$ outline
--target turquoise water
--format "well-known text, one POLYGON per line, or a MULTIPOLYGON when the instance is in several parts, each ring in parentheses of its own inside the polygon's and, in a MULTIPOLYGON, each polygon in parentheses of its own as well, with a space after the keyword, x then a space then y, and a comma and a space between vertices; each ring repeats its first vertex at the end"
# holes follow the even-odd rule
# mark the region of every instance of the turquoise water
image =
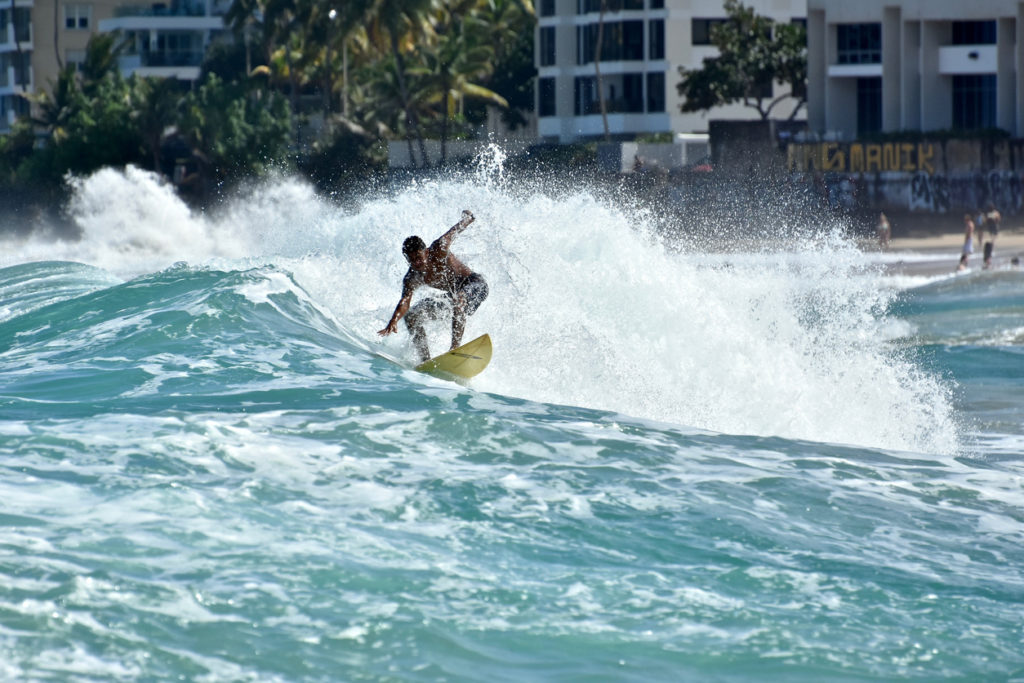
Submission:
POLYGON ((288 179, 243 195, 216 218, 193 215, 149 175, 103 171, 76 184, 72 212, 84 235, 74 243, 41 239, 6 243, 0 267, 0 680, 521 681, 1024 679, 1024 273, 1000 270, 898 284, 840 236, 803 239, 769 252, 716 254, 666 247, 649 229, 654 217, 610 206, 587 193, 512 190, 488 175, 414 185, 345 213, 288 179), (492 292, 466 333, 491 333, 496 351, 491 367, 465 387, 418 375, 388 357, 411 363, 407 334, 376 338, 400 295, 401 239, 413 232, 430 239, 457 220, 463 207, 479 217, 455 245, 466 262, 486 275, 492 292))

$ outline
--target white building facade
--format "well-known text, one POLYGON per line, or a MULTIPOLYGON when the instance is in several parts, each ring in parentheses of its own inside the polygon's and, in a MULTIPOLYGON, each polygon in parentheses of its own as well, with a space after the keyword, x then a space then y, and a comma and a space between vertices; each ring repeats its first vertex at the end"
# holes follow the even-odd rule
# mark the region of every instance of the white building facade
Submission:
MULTIPOLYGON (((602 22, 600 0, 539 0, 535 55, 538 71, 536 98, 539 138, 564 143, 604 136, 604 122, 600 113, 596 68, 600 68, 610 135, 619 139, 631 139, 639 135, 666 133, 707 133, 710 118, 746 120, 760 117, 754 109, 737 104, 696 113, 681 113, 677 85, 681 78, 677 68, 699 69, 704 58, 718 54, 710 40, 710 28, 727 17, 721 0, 608 0, 602 22), (603 48, 600 61, 595 65, 595 48, 600 24, 603 48)), ((807 0, 746 0, 745 5, 779 23, 805 22, 807 0)), ((788 118, 797 102, 788 99, 773 110, 773 118, 788 118)), ((775 85, 776 95, 785 91, 775 85)))
POLYGON ((113 17, 99 22, 99 32, 120 32, 126 43, 118 64, 125 76, 135 74, 144 77, 176 78, 183 81, 195 81, 199 78, 201 65, 210 41, 224 31, 223 16, 230 7, 230 0, 172 0, 168 3, 160 2, 149 4, 126 4, 119 8, 113 17))
POLYGON ((119 59, 119 67, 126 76, 136 73, 142 76, 173 77, 187 82, 198 78, 202 59, 211 40, 224 31, 223 16, 232 0, 170 0, 166 2, 140 2, 134 0, 56 0, 50 3, 39 0, 3 0, 0 10, 0 133, 8 133, 17 117, 30 114, 30 102, 25 96, 49 88, 64 67, 84 62, 88 41, 94 33, 119 31, 127 43, 119 59))
POLYGON ((831 140, 853 140, 877 132, 1002 129, 1017 137, 1024 135, 1024 13, 1024 3, 1012 0, 860 0, 851 3, 832 0, 808 0, 808 129, 831 140))
POLYGON ((32 59, 35 49, 32 16, 33 3, 29 0, 16 0, 0 8, 0 133, 9 131, 10 127, 18 116, 28 114, 30 103, 20 95, 33 92, 35 80, 33 76, 32 59))

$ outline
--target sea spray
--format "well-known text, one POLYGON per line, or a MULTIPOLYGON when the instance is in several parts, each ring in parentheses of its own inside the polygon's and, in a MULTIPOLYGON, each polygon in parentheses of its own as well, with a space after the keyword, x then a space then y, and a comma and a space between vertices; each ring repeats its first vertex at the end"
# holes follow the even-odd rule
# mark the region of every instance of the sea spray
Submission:
MULTIPOLYGON (((195 214, 152 175, 136 170, 104 170, 75 183, 71 207, 83 233, 79 242, 49 245, 51 257, 92 263, 127 278, 179 262, 230 269, 272 264, 286 269, 334 319, 342 333, 371 350, 381 345, 391 355, 412 359, 405 332, 380 342, 376 335, 398 300, 405 264, 399 245, 411 233, 430 241, 456 222, 462 209, 473 210, 478 221, 455 241, 455 253, 490 282, 490 297, 470 321, 467 334, 491 332, 496 352, 490 369, 473 382, 474 389, 544 402, 593 408, 726 433, 771 436, 951 454, 960 448, 948 389, 888 342, 884 327, 892 290, 879 286, 879 277, 850 243, 834 231, 796 241, 764 241, 762 249, 741 253, 666 249, 647 210, 603 201, 585 189, 547 192, 510 187, 500 174, 500 158, 484 155, 474 176, 413 182, 378 198, 368 198, 352 213, 317 197, 305 183, 280 178, 252 189, 215 215, 195 214)), ((449 331, 440 323, 429 333, 433 351, 446 349, 449 331)), ((36 245, 8 258, 23 260, 43 251, 36 245)))

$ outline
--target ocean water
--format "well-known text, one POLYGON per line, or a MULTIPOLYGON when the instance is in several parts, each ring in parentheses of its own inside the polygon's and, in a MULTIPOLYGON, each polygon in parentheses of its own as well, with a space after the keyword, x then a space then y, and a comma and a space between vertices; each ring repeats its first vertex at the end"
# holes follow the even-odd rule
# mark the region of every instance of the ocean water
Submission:
MULTIPOLYGON (((244 191, 216 216, 196 215, 145 172, 105 170, 75 182, 71 211, 81 239, 7 239, 0 254, 0 681, 619 681, 1024 680, 1024 272, 976 271, 955 277, 896 280, 840 233, 824 230, 768 239, 764 248, 715 253, 694 240, 674 244, 659 236, 658 217, 583 190, 518 187, 487 164, 464 177, 409 184, 346 212, 289 178, 244 191), (401 239, 414 233, 433 240, 466 208, 479 218, 456 242, 456 253, 488 279, 491 295, 468 325, 467 338, 489 331, 496 351, 488 370, 463 387, 412 372, 408 334, 377 338, 400 295, 401 239)), ((446 331, 436 327, 431 348, 443 351, 446 331)))

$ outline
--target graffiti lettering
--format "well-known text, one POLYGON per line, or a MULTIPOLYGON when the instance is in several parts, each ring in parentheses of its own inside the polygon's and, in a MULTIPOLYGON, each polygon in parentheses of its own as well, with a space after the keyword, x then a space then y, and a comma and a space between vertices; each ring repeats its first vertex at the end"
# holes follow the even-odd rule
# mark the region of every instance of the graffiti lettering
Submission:
POLYGON ((793 143, 787 146, 787 164, 790 170, 805 172, 816 171, 842 173, 869 173, 893 171, 934 174, 935 149, 932 143, 847 143, 824 142, 820 143, 793 143))

